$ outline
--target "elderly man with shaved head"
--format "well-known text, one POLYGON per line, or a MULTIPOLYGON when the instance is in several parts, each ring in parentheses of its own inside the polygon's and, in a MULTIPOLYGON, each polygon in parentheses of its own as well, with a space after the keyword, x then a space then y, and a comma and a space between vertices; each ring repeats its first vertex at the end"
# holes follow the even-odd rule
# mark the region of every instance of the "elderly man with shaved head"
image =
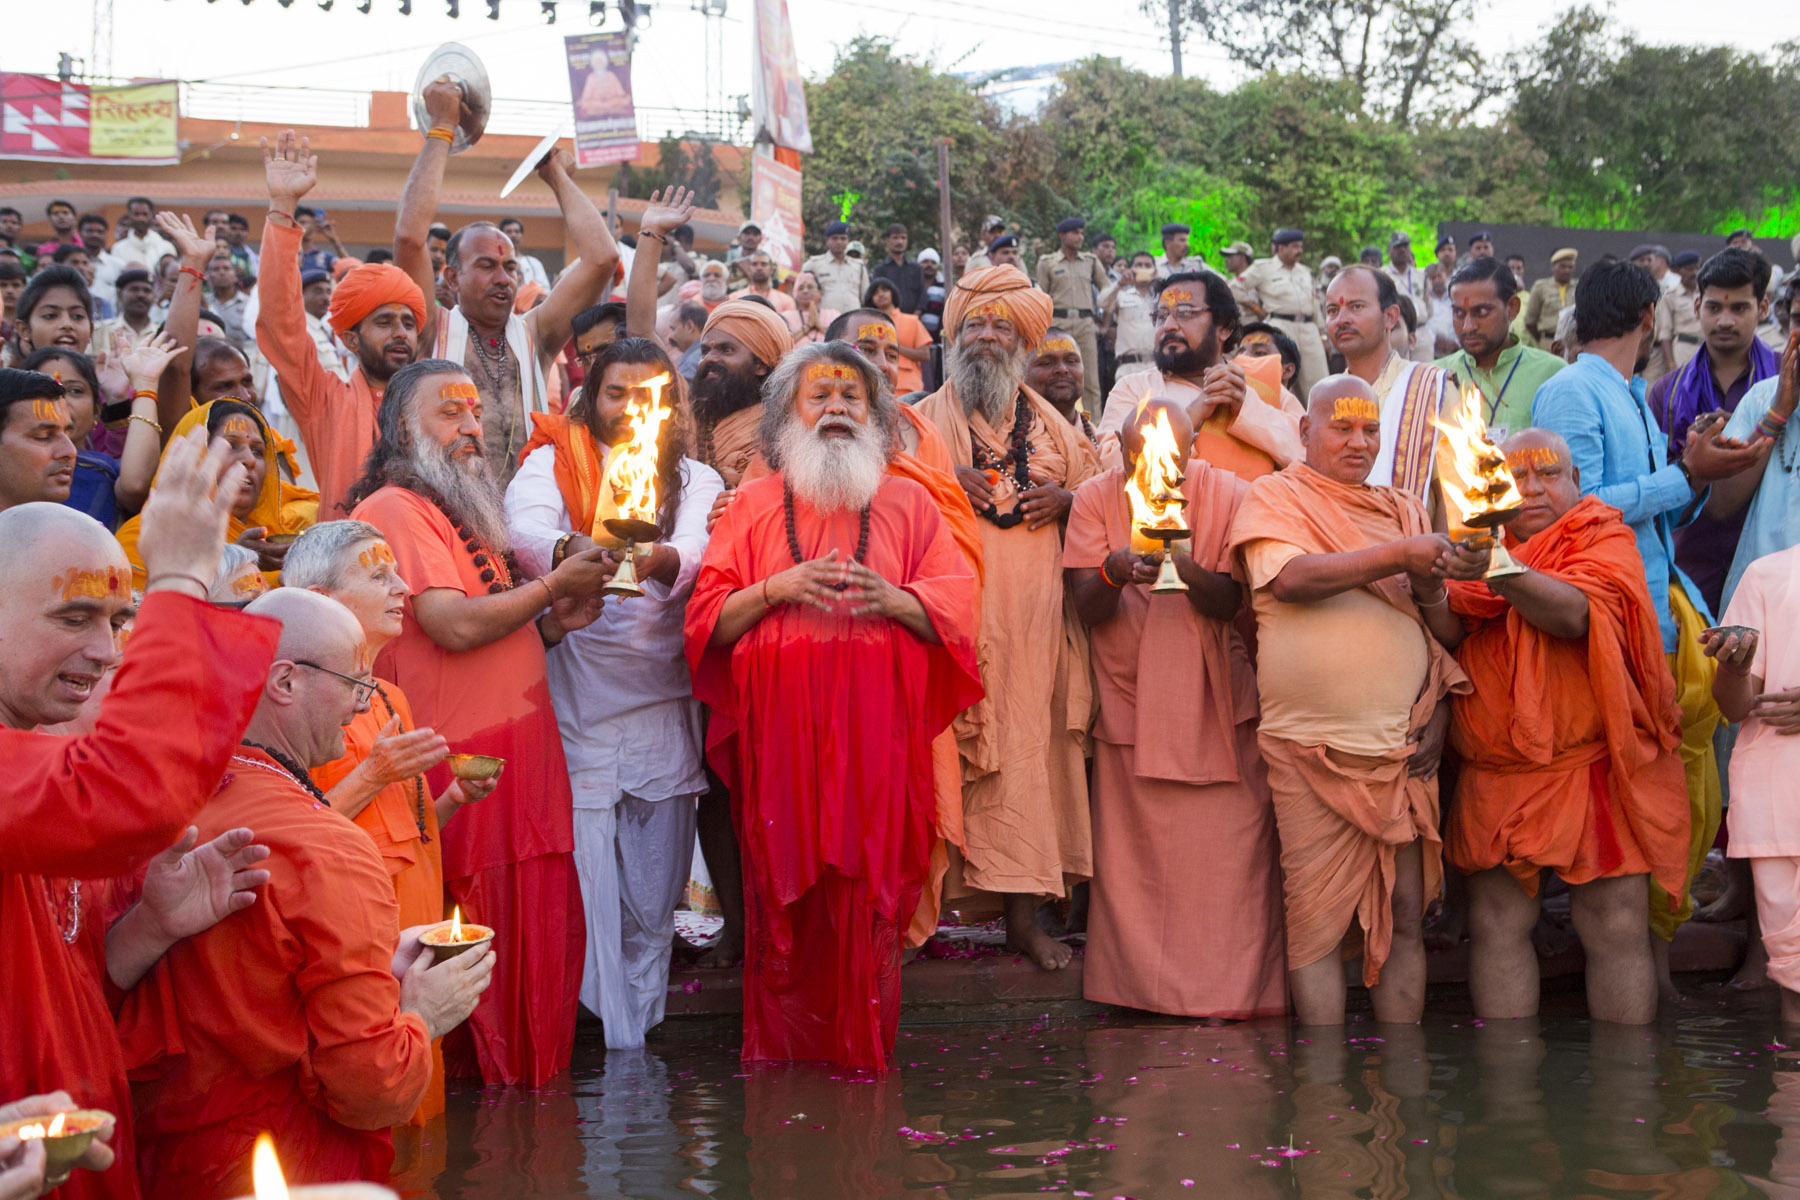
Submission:
MULTIPOLYGON (((137 1196, 125 1064, 95 961, 105 934, 113 983, 129 987, 169 944, 197 927, 172 924, 161 899, 176 899, 199 877, 158 852, 194 846, 183 830, 212 794, 250 717, 280 631, 274 621, 214 609, 203 602, 243 470, 197 435, 173 441, 145 510, 141 546, 149 577, 128 656, 121 635, 133 606, 130 568, 117 542, 95 520, 58 504, 28 502, 0 512, 0 755, 8 775, 0 851, 0 959, 6 967, 0 991, 0 1028, 55 1031, 55 1035, 0 1038, 0 1095, 66 1092, 79 1104, 116 1113, 115 1164, 102 1139, 62 1194, 84 1198, 137 1196), (136 872, 149 862, 142 903, 110 932, 94 926, 95 890, 81 881, 136 872), (120 668, 90 734, 55 737, 36 728, 73 719, 112 668, 120 668)), ((200 887, 212 921, 238 904, 230 868, 200 887)))
POLYGON ((1421 918, 1441 879, 1436 773, 1449 716, 1446 697, 1469 686, 1447 650, 1461 638, 1460 621, 1449 611, 1443 577, 1450 548, 1447 537, 1432 532, 1423 503, 1411 491, 1365 483, 1383 448, 1382 410, 1370 385, 1354 376, 1337 374, 1314 385, 1301 429, 1306 459, 1253 482, 1234 522, 1230 538, 1251 591, 1259 629, 1258 680, 1262 713, 1258 739, 1268 770, 1282 850, 1289 978, 1301 1023, 1342 1024, 1346 991, 1340 959, 1363 955, 1363 974, 1379 1021, 1413 1023, 1423 1014, 1425 971, 1421 918))
POLYGON ((1451 606, 1469 632, 1455 654, 1475 690, 1454 700, 1451 739, 1463 763, 1446 832, 1448 860, 1468 877, 1471 925, 1470 986, 1477 1015, 1488 1020, 1532 1016, 1538 1009, 1538 963, 1530 936, 1538 915, 1540 878, 1551 869, 1571 885, 1574 926, 1585 950, 1589 1011, 1594 1020, 1642 1024, 1655 1017, 1657 993, 1649 936, 1642 917, 1652 876, 1674 893, 1686 873, 1689 819, 1674 682, 1662 655, 1660 632, 1632 532, 1616 509, 1581 491, 1580 476, 1562 436, 1529 428, 1503 445, 1523 505, 1519 517, 1505 528, 1505 544, 1525 570, 1503 578, 1485 579, 1491 551, 1458 544, 1447 566, 1451 606))
POLYGON ((204 834, 251 822, 270 851, 270 881, 256 904, 170 950, 119 1011, 119 1028, 134 1082, 141 1178, 147 1199, 168 1200, 247 1193, 254 1140, 265 1130, 280 1129, 286 1178, 306 1182, 386 1178, 394 1158, 390 1129, 415 1111, 432 1077, 431 1040, 465 1021, 492 977, 494 954, 486 945, 434 966, 415 929, 403 937, 388 874, 370 838, 331 805, 308 773, 345 752, 344 726, 367 706, 374 689, 361 624, 344 604, 304 589, 282 588, 254 600, 245 613, 281 622, 280 639, 243 739, 198 822, 204 834))
POLYGON ((1077 613, 1089 629, 1100 715, 1094 731, 1093 834, 1095 865, 1083 986, 1086 999, 1191 1017, 1247 1018, 1286 1011, 1278 847, 1274 816, 1255 739, 1256 679, 1234 624, 1244 591, 1231 574, 1228 532, 1248 484, 1188 453, 1194 431, 1183 402, 1151 399, 1123 426, 1123 462, 1088 481, 1075 494, 1062 558, 1077 613), (1186 591, 1153 593, 1160 545, 1145 538, 1125 488, 1135 478, 1147 494, 1175 493, 1187 500, 1179 515, 1192 534, 1169 548, 1186 591), (1160 469, 1146 450, 1147 436, 1167 435, 1174 457, 1160 469), (1216 908, 1220 897, 1230 897, 1231 920, 1196 920, 1216 908))

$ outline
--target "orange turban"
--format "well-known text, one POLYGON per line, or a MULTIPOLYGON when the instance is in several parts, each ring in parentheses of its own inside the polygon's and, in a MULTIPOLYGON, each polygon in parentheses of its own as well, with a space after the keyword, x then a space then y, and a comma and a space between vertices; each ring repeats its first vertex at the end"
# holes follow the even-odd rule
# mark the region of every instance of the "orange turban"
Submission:
POLYGON ((350 256, 344 256, 335 260, 331 269, 334 282, 341 281, 346 274, 355 267, 363 265, 363 260, 350 256))
POLYGON ((545 296, 546 292, 542 285, 533 280, 524 283, 518 290, 515 296, 515 313, 522 315, 530 311, 539 299, 545 296))
POLYGON ((995 265, 969 271, 960 278, 945 304, 943 328, 953 339, 971 310, 983 304, 996 303, 1010 309, 1009 316, 1028 348, 1035 347, 1047 332, 1052 320, 1053 302, 1048 294, 1036 288, 1021 270, 1011 265, 995 265))
POLYGON ((713 310, 704 328, 703 335, 717 330, 741 343, 760 361, 773 368, 793 347, 792 335, 784 318, 767 304, 755 301, 739 299, 724 301, 713 310))
POLYGON ((340 334, 352 328, 380 307, 390 303, 400 303, 411 309, 417 322, 423 324, 425 317, 424 299, 420 290, 407 273, 389 263, 364 264, 355 267, 344 276, 333 291, 327 319, 334 331, 340 334))

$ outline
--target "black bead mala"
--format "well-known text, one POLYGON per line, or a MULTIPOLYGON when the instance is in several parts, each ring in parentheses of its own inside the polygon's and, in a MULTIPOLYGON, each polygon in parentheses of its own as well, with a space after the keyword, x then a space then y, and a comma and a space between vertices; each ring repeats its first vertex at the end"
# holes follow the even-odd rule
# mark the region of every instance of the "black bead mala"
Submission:
POLYGON ((270 757, 289 775, 321 804, 328 808, 332 807, 325 795, 311 779, 309 773, 302 769, 284 754, 270 747, 246 739, 241 741, 241 745, 259 750, 270 757))
MULTIPOLYGON (((1029 433, 1034 418, 1027 395, 1021 390, 1016 399, 1013 425, 1009 437, 1009 448, 1005 456, 996 456, 971 433, 972 464, 979 470, 1011 474, 1020 494, 1031 488, 1029 465, 1030 454, 1029 433)), ((1024 513, 1017 507, 1005 514, 999 514, 991 503, 980 515, 1000 528, 1011 528, 1024 521, 1024 513)))
MULTIPOLYGON (((797 537, 794 494, 792 488, 784 480, 783 491, 784 514, 787 542, 791 557, 797 566, 805 560, 797 537)), ((859 539, 852 559, 860 564, 865 561, 871 529, 871 506, 864 506, 859 513, 859 539)), ((830 584, 833 590, 842 591, 848 587, 847 583, 830 584)))
MULTIPOLYGON (((415 820, 423 844, 429 844, 432 840, 427 833, 425 810, 425 798, 424 779, 422 775, 414 775, 413 780, 415 820)), ((397 718, 398 714, 390 698, 380 683, 376 683, 375 688, 387 712, 388 720, 397 718)), ((402 732, 412 732, 405 728, 403 723, 402 732)))
POLYGON ((479 571, 479 578, 485 583, 489 594, 500 594, 516 586, 518 575, 517 565, 510 554, 495 556, 466 524, 457 522, 456 531, 479 571))

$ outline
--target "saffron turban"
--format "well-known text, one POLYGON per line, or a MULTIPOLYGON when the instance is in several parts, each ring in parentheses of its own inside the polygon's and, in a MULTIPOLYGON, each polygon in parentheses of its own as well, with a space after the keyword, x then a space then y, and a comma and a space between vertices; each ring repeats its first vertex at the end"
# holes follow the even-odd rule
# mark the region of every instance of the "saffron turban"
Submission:
POLYGON ((774 367, 793 347, 792 335, 784 318, 769 305, 755 301, 739 299, 722 302, 713 310, 704 327, 702 337, 716 330, 745 346, 764 365, 774 367))
POLYGON ((333 292, 328 313, 328 321, 334 331, 343 334, 385 304, 400 303, 412 310, 416 323, 423 324, 425 317, 424 301, 421 291, 406 272, 389 263, 365 264, 354 268, 343 277, 333 292))
POLYGON ((944 329, 954 337, 959 333, 964 320, 976 308, 992 303, 1005 306, 1012 322, 1028 348, 1035 347, 1042 339, 1052 320, 1053 301, 1048 294, 1036 288, 1024 273, 1013 265, 995 265, 970 271, 962 276, 946 301, 944 313, 944 329))

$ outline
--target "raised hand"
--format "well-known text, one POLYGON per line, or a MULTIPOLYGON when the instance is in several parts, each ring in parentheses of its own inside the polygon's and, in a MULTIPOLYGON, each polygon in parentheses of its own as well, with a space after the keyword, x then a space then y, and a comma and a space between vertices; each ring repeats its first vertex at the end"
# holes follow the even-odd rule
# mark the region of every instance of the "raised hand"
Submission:
POLYGON ((186 215, 163 210, 156 213, 154 219, 158 227, 177 249, 184 265, 203 270, 217 250, 216 230, 210 224, 203 232, 197 231, 191 219, 186 215))
POLYGON ((253 843, 254 835, 248 828, 233 829, 202 845, 198 845, 198 828, 191 825, 173 847, 151 859, 145 875, 141 904, 154 929, 170 943, 202 933, 235 912, 248 908, 256 902, 255 890, 268 882, 271 873, 253 865, 270 857, 269 848, 253 843))
POLYGON ((422 100, 433 127, 457 128, 466 110, 465 96, 461 85, 453 81, 446 74, 427 84, 422 94, 422 100))
POLYGON ((136 385, 121 361, 130 348, 130 335, 121 327, 114 327, 107 343, 94 357, 94 364, 102 396, 99 403, 128 398, 130 391, 139 386, 155 388, 157 380, 153 377, 147 385, 136 385))
POLYGON ((688 188, 673 186, 666 189, 654 191, 649 199, 649 204, 640 220, 640 232, 650 232, 666 236, 687 222, 696 210, 692 200, 693 194, 688 188))
POLYGON ((317 157, 310 152, 310 141, 289 129, 280 132, 272 150, 267 136, 260 139, 266 182, 272 208, 290 216, 297 204, 316 184, 317 157))
POLYGON ((181 345, 166 332, 160 331, 144 342, 134 347, 123 330, 113 330, 113 352, 115 360, 122 369, 130 390, 155 390, 164 368, 181 352, 181 345))
POLYGON ((156 590, 165 580, 174 585, 200 584, 202 594, 216 572, 232 508, 248 476, 244 465, 232 463, 232 452, 222 439, 209 448, 204 430, 197 428, 169 442, 141 517, 139 548, 148 581, 146 590, 156 590))
POLYGON ((548 151, 536 166, 536 173, 547 183, 552 183, 557 176, 569 176, 575 168, 576 162, 574 155, 570 150, 558 143, 548 151))

